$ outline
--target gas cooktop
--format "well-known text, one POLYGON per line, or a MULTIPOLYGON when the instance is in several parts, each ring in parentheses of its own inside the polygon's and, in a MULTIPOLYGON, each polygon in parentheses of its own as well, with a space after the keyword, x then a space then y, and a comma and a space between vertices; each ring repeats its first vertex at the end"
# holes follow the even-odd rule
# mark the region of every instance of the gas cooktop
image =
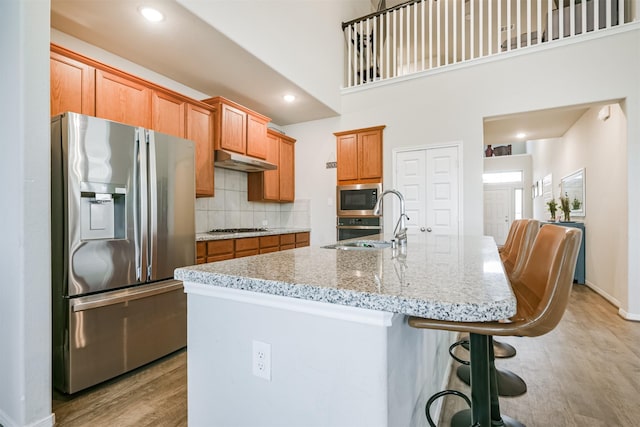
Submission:
POLYGON ((209 233, 242 233, 267 231, 267 228, 230 228, 228 229, 213 229, 208 232, 209 233))

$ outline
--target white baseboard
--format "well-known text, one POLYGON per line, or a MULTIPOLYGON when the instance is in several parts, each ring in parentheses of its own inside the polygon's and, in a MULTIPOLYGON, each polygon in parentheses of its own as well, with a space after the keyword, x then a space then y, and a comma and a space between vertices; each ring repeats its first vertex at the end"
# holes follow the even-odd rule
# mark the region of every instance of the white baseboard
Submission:
POLYGON ((17 423, 11 419, 0 409, 0 425, 4 427, 53 427, 55 424, 55 416, 53 413, 48 416, 44 418, 27 425, 21 426, 17 423))
POLYGON ((588 281, 584 284, 600 295, 617 308, 618 308, 618 315, 626 320, 635 321, 640 321, 640 314, 633 313, 629 313, 625 310, 621 308, 621 304, 620 301, 592 283, 588 281))
POLYGON ((629 313, 624 310, 621 308, 619 308, 618 314, 622 317, 627 320, 634 321, 640 321, 640 314, 629 313))

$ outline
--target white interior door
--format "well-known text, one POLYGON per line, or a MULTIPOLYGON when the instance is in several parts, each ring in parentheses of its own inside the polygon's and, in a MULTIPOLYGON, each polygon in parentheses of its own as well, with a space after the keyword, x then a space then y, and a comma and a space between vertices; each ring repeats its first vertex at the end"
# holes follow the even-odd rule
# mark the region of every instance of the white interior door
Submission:
MULTIPOLYGON (((425 150, 397 152, 395 168, 397 188, 403 195, 405 199, 406 211, 408 217, 407 224, 409 235, 419 232, 420 227, 426 223, 426 182, 425 171, 426 155, 425 150)), ((398 214, 394 211, 394 215, 398 214)))
POLYGON ((484 234, 489 235, 494 237, 496 244, 501 245, 505 242, 513 216, 512 208, 514 204, 512 199, 514 190, 510 187, 498 187, 485 185, 484 192, 484 234))
POLYGON ((397 152, 395 165, 395 179, 396 187, 405 197, 407 215, 409 216, 408 227, 408 234, 413 234, 421 232, 430 232, 438 234, 459 234, 459 186, 460 182, 458 160, 459 146, 447 146, 397 152))

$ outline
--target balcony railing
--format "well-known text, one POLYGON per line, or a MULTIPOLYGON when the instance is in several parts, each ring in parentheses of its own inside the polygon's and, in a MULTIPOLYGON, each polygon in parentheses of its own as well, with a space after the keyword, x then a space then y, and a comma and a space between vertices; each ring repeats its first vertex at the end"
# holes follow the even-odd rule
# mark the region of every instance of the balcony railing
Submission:
POLYGON ((625 22, 625 0, 413 0, 361 18, 342 24, 347 46, 346 53, 345 87, 359 86, 372 82, 394 78, 537 45, 610 28, 625 22))

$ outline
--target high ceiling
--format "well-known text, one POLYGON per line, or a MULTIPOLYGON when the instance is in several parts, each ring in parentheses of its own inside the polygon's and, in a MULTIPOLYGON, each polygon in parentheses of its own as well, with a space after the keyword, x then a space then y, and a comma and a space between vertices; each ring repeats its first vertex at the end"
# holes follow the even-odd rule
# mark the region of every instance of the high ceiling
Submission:
POLYGON ((51 26, 56 29, 163 75, 210 96, 224 96, 271 118, 275 124, 284 125, 335 116, 336 112, 308 94, 301 88, 252 55, 173 0, 145 0, 144 5, 157 6, 167 18, 159 23, 147 23, 137 11, 139 2, 126 0, 51 0, 51 26), (295 93, 298 99, 292 104, 285 103, 282 96, 287 93, 295 93))
MULTIPOLYGON (((268 116, 279 126, 335 116, 336 112, 308 94, 301 88, 271 68, 173 0, 145 0, 146 5, 157 5, 167 17, 160 25, 143 21, 137 9, 138 2, 127 0, 51 0, 51 26, 56 29, 170 78, 209 96, 224 96, 268 116), (288 91, 298 94, 294 104, 286 104, 282 98, 288 91)), ((507 144, 516 141, 515 133, 526 132, 526 140, 561 137, 586 110, 587 106, 557 110, 548 110, 485 119, 484 143, 494 145, 507 144)), ((388 0, 387 7, 395 2, 388 0)))

